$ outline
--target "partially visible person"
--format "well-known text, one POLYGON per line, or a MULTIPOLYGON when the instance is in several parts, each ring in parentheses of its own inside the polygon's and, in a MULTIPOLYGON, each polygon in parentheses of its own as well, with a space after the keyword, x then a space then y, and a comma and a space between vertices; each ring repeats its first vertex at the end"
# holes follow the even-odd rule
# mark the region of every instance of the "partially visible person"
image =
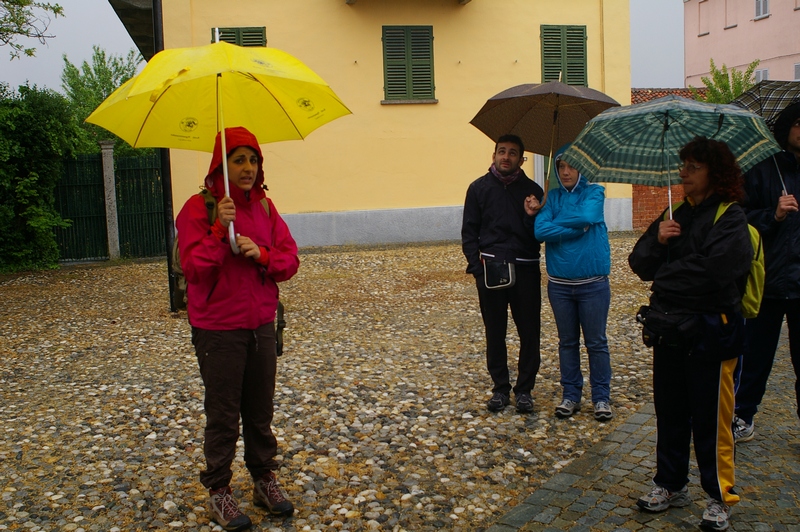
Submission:
POLYGON ((533 213, 537 212, 544 193, 542 188, 526 176, 520 166, 523 161, 524 147, 520 137, 506 134, 498 139, 492 158, 492 164, 487 173, 470 184, 467 191, 463 213, 462 234, 462 249, 468 263, 466 272, 475 276, 481 313, 485 327, 487 367, 493 382, 492 396, 486 406, 492 412, 502 411, 510 402, 511 385, 507 357, 506 338, 509 306, 520 340, 517 380, 513 388, 516 400, 516 409, 522 413, 531 413, 534 408, 532 394, 540 365, 540 340, 541 278, 539 264, 539 243, 533 238, 533 217, 526 213, 524 205, 526 198, 533 213), (498 289, 486 288, 484 273, 484 261, 494 261, 514 264, 516 280, 512 287, 498 289))
POLYGON ((649 336, 653 349, 653 393, 657 420, 656 469, 653 489, 636 502, 645 511, 657 512, 690 504, 688 477, 692 439, 702 487, 708 496, 708 503, 701 522, 702 528, 724 530, 729 527, 730 507, 741 500, 734 490, 734 442, 731 427, 734 399, 734 370, 743 349, 745 321, 741 314, 741 294, 753 255, 746 218, 742 207, 733 203, 715 220, 721 202, 739 202, 744 198, 742 174, 727 144, 697 136, 679 151, 683 165, 680 171, 686 198, 673 212, 673 220, 664 215, 657 218, 637 242, 629 258, 630 267, 642 280, 651 281, 650 313, 644 322, 647 329, 651 314, 683 315, 686 320, 678 329, 649 336))
POLYGON ((221 138, 218 134, 205 186, 217 200, 217 220, 210 226, 206 206, 201 195, 194 195, 186 203, 176 219, 181 264, 187 281, 188 316, 192 329, 192 339, 205 389, 204 403, 206 418, 204 449, 206 468, 200 475, 200 481, 209 491, 209 508, 213 519, 227 531, 250 529, 251 519, 241 512, 230 486, 241 417, 245 464, 254 482, 253 502, 276 515, 292 515, 294 507, 282 492, 275 474, 277 467, 277 441, 271 430, 277 367, 275 321, 278 298, 278 282, 289 280, 297 271, 299 263, 297 246, 286 225, 264 192, 263 156, 256 137, 244 128, 226 128, 227 158, 231 197, 224 197, 221 138), (228 227, 234 220, 239 254, 233 254, 228 239, 228 227), (262 204, 262 200, 269 202, 269 211, 262 204))
POLYGON ((796 194, 800 193, 800 101, 786 108, 779 116, 774 128, 775 137, 784 151, 764 160, 749 170, 745 177, 745 189, 747 196, 745 207, 749 221, 762 234, 766 273, 763 299, 758 316, 746 321, 747 347, 743 356, 736 396, 736 416, 733 423, 734 437, 737 443, 753 440, 755 434, 754 417, 764 396, 779 340, 784 316, 788 327, 790 354, 795 373, 796 411, 800 417, 800 301, 800 218, 796 194))
MULTIPOLYGON (((559 336, 559 358, 562 392, 562 402, 555 408, 556 417, 567 418, 580 410, 583 386, 583 376, 581 370, 580 337, 582 330, 589 363, 592 402, 594 407, 594 418, 600 421, 609 421, 613 415, 610 405, 610 385, 611 375, 610 356, 606 334, 606 325, 610 304, 610 249, 607 228, 604 221, 605 189, 600 185, 592 184, 573 167, 560 158, 567 145, 556 153, 555 166, 559 187, 549 192, 547 201, 535 219, 535 239, 545 243, 546 266, 548 277, 547 289, 559 336)), ((526 204, 526 211, 530 216, 537 214, 526 204)))

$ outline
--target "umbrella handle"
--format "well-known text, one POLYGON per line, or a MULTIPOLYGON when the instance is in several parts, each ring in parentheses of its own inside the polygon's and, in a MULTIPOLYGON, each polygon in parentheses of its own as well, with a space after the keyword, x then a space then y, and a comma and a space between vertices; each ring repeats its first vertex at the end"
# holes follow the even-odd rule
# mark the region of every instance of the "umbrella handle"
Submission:
MULTIPOLYGON (((221 96, 219 96, 218 104, 219 114, 222 160, 225 196, 230 198, 230 188, 228 174, 226 137, 221 106, 222 104, 221 96)), ((228 236, 231 249, 235 255, 241 253, 236 243, 236 235, 233 222, 231 222, 228 227, 228 236)), ((217 75, 218 94, 220 93, 219 86, 221 75, 217 75)))

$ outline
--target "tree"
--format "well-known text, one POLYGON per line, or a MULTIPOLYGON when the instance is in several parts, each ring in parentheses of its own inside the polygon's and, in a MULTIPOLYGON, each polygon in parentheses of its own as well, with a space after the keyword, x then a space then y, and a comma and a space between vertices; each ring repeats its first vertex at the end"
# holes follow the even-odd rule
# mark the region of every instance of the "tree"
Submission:
POLYGON ((744 72, 740 71, 735 68, 728 69, 724 63, 721 69, 717 69, 712 57, 710 61, 710 77, 701 77, 701 80, 706 87, 706 96, 701 96, 695 87, 689 86, 693 98, 699 101, 724 104, 729 103, 755 84, 753 74, 760 61, 756 60, 750 63, 744 72))
POLYGON ((125 57, 112 54, 108 55, 99 46, 93 46, 93 53, 91 65, 84 61, 80 69, 69 61, 66 55, 63 56, 64 66, 61 77, 63 91, 72 108, 79 123, 80 136, 77 148, 79 153, 92 153, 100 151, 98 140, 115 140, 115 153, 122 155, 142 155, 142 150, 136 150, 108 131, 95 125, 83 122, 98 106, 120 86, 136 74, 137 69, 143 60, 139 53, 131 49, 125 57))
POLYGON ((0 46, 6 45, 10 46, 10 54, 12 59, 17 58, 21 55, 34 56, 36 50, 32 47, 26 47, 15 41, 20 37, 37 39, 41 44, 45 44, 46 40, 55 36, 46 33, 50 23, 49 13, 56 17, 63 16, 63 8, 59 5, 46 2, 41 2, 30 0, 0 0, 0 46))
POLYGON ((18 93, 12 92, 6 84, 0 84, 0 271, 9 271, 57 267, 59 255, 54 228, 68 225, 56 212, 54 200, 55 187, 61 178, 62 158, 73 155, 76 135, 75 121, 65 98, 54 91, 21 85, 18 93))

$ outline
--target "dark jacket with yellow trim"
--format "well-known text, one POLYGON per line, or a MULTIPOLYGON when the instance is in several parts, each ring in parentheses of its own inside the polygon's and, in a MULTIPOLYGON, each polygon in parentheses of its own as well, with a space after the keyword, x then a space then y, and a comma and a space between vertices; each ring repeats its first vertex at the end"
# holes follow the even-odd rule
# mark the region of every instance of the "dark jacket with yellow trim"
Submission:
POLYGON ((739 204, 730 205, 715 224, 714 218, 721 199, 716 193, 698 205, 693 205, 689 197, 674 211, 673 218, 681 225, 681 235, 669 240, 666 246, 658 242, 658 226, 664 219, 663 215, 658 217, 636 243, 628 259, 630 267, 643 281, 652 281, 651 306, 666 312, 679 311, 700 314, 729 313, 740 310, 741 292, 753 255, 745 213, 739 204))

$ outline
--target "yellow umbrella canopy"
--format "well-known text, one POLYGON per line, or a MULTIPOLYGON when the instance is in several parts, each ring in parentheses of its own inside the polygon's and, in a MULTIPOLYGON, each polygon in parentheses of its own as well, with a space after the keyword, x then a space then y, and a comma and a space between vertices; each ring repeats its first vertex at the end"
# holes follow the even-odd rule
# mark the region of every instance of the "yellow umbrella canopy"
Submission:
POLYGON ((135 147, 175 148, 211 152, 217 132, 223 127, 241 126, 247 128, 263 143, 304 138, 315 129, 351 112, 332 90, 316 73, 290 54, 273 48, 243 47, 220 42, 200 47, 167 49, 156 54, 139 74, 121 86, 85 120, 107 129, 135 147))

